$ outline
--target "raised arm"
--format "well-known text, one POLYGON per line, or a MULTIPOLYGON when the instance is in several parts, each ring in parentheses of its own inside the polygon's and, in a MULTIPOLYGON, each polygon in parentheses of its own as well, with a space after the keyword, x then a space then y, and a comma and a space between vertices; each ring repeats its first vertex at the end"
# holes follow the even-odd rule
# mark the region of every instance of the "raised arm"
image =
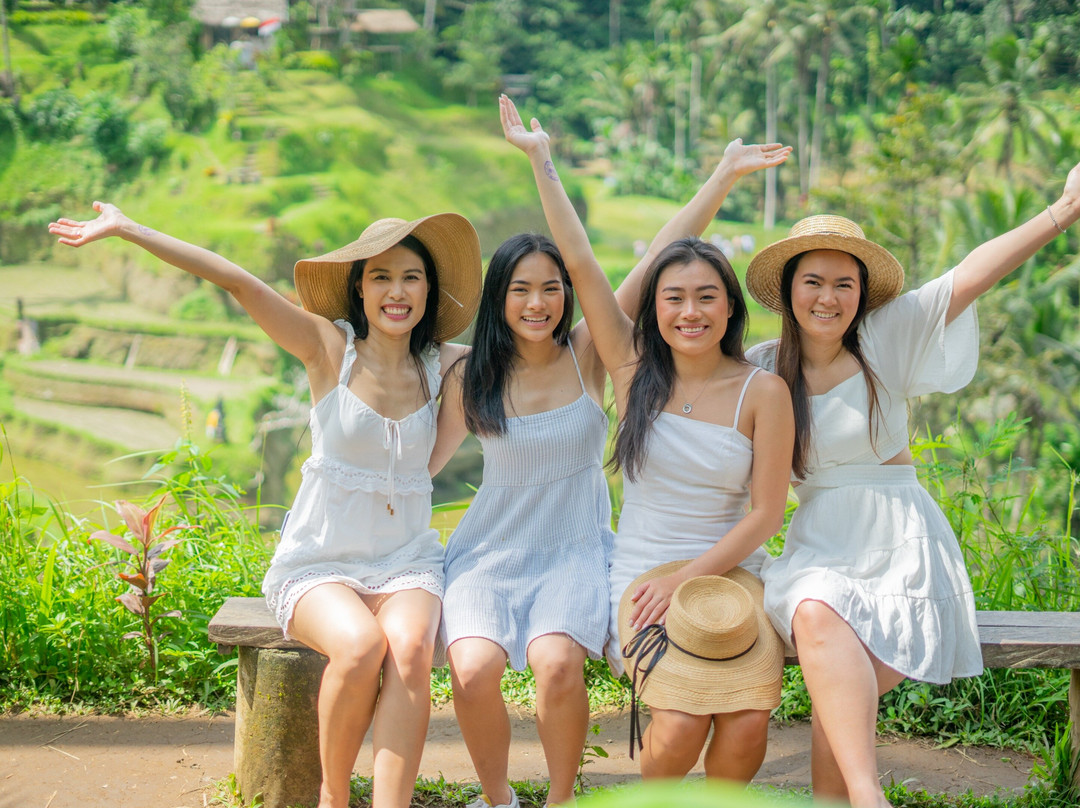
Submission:
POLYGON ((49 232, 59 236, 59 243, 76 247, 109 237, 118 237, 141 247, 167 263, 217 285, 231 294, 275 343, 301 360, 309 371, 323 359, 327 342, 334 340, 337 328, 325 318, 307 312, 286 299, 262 281, 232 262, 209 250, 187 243, 134 222, 113 205, 95 201, 92 207, 101 214, 95 219, 87 221, 61 219, 49 224, 49 232))
MULTIPOLYGON (((744 409, 752 419, 753 462, 750 485, 751 509, 719 542, 677 572, 642 584, 631 597, 634 602, 630 617, 634 629, 662 621, 674 591, 682 582, 696 576, 724 574, 739 564, 782 528, 787 499, 795 432, 793 410, 789 391, 784 381, 771 373, 761 372, 756 375, 750 384, 744 409)), ((740 421, 745 422, 748 416, 744 414, 740 421)))
POLYGON ((645 271, 663 249, 677 240, 690 236, 700 237, 716 215, 731 189, 740 178, 757 171, 782 164, 792 152, 792 148, 778 143, 744 145, 740 138, 730 142, 716 168, 690 201, 657 233, 644 256, 620 285, 615 294, 621 308, 632 319, 636 318, 641 284, 645 271))
POLYGON ((1080 163, 1069 172, 1061 197, 1046 209, 1018 227, 981 245, 968 254, 954 272, 953 289, 945 323, 950 323, 982 294, 1029 259, 1040 249, 1080 219, 1080 163))
POLYGON ((601 361, 610 371, 628 364, 634 357, 631 337, 633 328, 632 322, 619 306, 608 279, 596 260, 584 228, 563 187, 551 159, 548 136, 534 117, 531 123, 531 132, 527 131, 513 102, 505 95, 500 97, 500 115, 506 139, 525 152, 531 163, 547 222, 565 263, 601 361))

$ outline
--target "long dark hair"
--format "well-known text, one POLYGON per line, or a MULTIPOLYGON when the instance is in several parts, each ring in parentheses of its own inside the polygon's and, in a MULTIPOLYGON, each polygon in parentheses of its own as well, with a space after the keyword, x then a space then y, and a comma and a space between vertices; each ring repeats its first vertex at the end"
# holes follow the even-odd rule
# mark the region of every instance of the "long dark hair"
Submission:
MULTIPOLYGON (((428 285, 424 315, 410 333, 409 350, 417 369, 425 399, 431 398, 426 375, 422 370, 421 356, 433 347, 439 297, 438 277, 434 261, 427 247, 415 236, 408 234, 396 245, 410 250, 420 258, 423 264, 428 285)), ((369 324, 358 289, 368 259, 360 259, 353 262, 348 279, 348 319, 358 340, 366 339, 369 332, 369 324)))
MULTIPOLYGON (((802 365, 800 328, 794 314, 792 303, 792 287, 798 264, 807 253, 803 252, 788 260, 782 271, 780 292, 783 306, 781 337, 776 356, 776 373, 786 381, 790 391, 794 410, 796 433, 792 465, 793 471, 800 480, 806 476, 812 437, 812 420, 810 400, 802 365)), ((865 359, 859 344, 858 329, 866 314, 868 282, 868 272, 865 264, 858 257, 851 255, 859 270, 860 294, 856 314, 841 340, 843 348, 854 357, 864 376, 867 392, 870 439, 873 447, 877 434, 877 414, 880 408, 877 390, 878 378, 865 359)))
POLYGON ((558 345, 568 344, 573 319, 574 297, 570 279, 559 250, 551 240, 540 234, 524 233, 509 238, 498 247, 490 260, 484 282, 476 321, 472 349, 464 363, 462 394, 465 422, 470 431, 478 435, 503 435, 506 429, 504 395, 517 353, 512 332, 505 320, 505 301, 514 271, 520 261, 531 254, 540 253, 549 257, 558 268, 564 294, 563 314, 552 335, 558 345))
POLYGON ((659 331, 656 309, 656 295, 660 276, 666 267, 702 261, 711 266, 721 278, 731 309, 725 333, 720 342, 720 348, 723 354, 741 362, 745 361, 743 344, 748 326, 747 308, 740 284, 726 256, 716 246, 691 236, 672 243, 659 254, 647 271, 642 284, 637 317, 633 334, 637 363, 628 391, 625 411, 622 417, 609 467, 613 470, 621 469, 632 483, 646 462, 647 443, 653 421, 670 399, 675 379, 674 364, 670 347, 659 331))

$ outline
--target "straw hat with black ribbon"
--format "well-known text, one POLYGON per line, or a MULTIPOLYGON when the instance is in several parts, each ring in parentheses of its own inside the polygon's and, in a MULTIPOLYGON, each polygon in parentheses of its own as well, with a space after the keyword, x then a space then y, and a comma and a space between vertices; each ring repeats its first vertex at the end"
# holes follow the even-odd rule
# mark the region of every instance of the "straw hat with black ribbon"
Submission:
POLYGON ((866 239, 862 229, 849 219, 834 215, 816 215, 802 219, 791 228, 787 237, 761 250, 751 261, 746 274, 746 286, 751 295, 762 307, 782 315, 781 278, 784 267, 791 258, 810 250, 834 250, 846 252, 858 258, 866 265, 868 274, 867 311, 875 309, 899 295, 904 284, 904 271, 898 260, 886 249, 866 239))
POLYGON ((460 334, 471 322, 478 306, 481 286, 481 253, 477 234, 468 220, 455 213, 442 213, 410 221, 395 218, 381 219, 368 226, 356 241, 326 254, 297 262, 294 271, 295 286, 304 309, 332 320, 348 318, 348 280, 354 261, 373 257, 389 249, 411 234, 421 241, 431 254, 438 277, 439 298, 434 337, 435 342, 444 342, 460 334))
POLYGON ((642 746, 637 699, 654 708, 675 710, 695 715, 708 715, 749 709, 770 710, 780 703, 784 643, 763 611, 763 583, 751 573, 738 566, 722 576, 699 576, 683 582, 674 591, 665 618, 665 625, 652 624, 634 634, 629 624, 633 592, 648 581, 674 573, 690 562, 677 560, 657 567, 636 578, 623 593, 618 612, 619 642, 632 687, 631 758, 636 738, 639 750, 642 746))

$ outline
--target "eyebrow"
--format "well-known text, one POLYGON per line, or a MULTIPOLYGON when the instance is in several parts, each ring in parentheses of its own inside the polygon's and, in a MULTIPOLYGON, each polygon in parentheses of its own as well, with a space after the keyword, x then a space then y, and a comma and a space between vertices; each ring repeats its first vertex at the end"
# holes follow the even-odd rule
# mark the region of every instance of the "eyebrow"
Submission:
MULTIPOLYGON (((718 290, 720 289, 719 285, 713 284, 707 284, 695 288, 694 291, 699 292, 711 290, 718 290)), ((666 286, 661 289, 661 292, 681 292, 685 291, 684 287, 678 286, 666 286)))
MULTIPOLYGON (((538 284, 541 286, 561 286, 562 284, 561 279, 551 279, 538 284)), ((510 286, 520 285, 523 286, 530 286, 533 284, 529 281, 524 279, 515 279, 510 281, 510 286)))
MULTIPOLYGON (((803 275, 803 279, 810 278, 823 281, 825 280, 823 276, 812 272, 808 272, 803 275)), ((842 276, 835 279, 835 282, 845 281, 854 282, 854 276, 842 276)))
MULTIPOLYGON (((378 265, 375 265, 365 268, 365 274, 373 274, 379 272, 388 272, 393 271, 389 268, 378 265)), ((423 273, 425 270, 421 267, 410 267, 400 271, 404 274, 414 272, 423 273)))

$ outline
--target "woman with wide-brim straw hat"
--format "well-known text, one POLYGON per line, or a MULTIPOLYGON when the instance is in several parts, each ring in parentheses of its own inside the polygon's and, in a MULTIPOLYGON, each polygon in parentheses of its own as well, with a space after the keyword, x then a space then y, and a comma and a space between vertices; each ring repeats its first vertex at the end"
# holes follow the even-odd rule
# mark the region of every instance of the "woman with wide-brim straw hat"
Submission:
POLYGON ((974 300, 1080 218, 1080 165, 1070 171, 1061 198, 1027 223, 974 249, 955 269, 902 296, 903 269, 886 249, 867 239, 858 225, 840 216, 813 216, 796 223, 788 237, 762 250, 747 268, 747 288, 759 303, 782 316, 782 337, 749 350, 749 359, 783 376, 791 390, 797 426, 794 474, 800 503, 788 528, 783 555, 764 565, 765 607, 777 630, 797 649, 814 711, 812 769, 815 795, 849 800, 857 808, 888 805, 878 779, 874 752, 878 698, 905 678, 940 683, 982 672, 972 589, 955 536, 938 506, 917 481, 909 441, 906 399, 927 393, 957 391, 972 378, 979 354, 974 300))
MULTIPOLYGON (((693 236, 672 241, 646 268, 630 315, 624 310, 595 258, 585 232, 552 164, 548 139, 535 118, 528 132, 510 100, 502 99, 502 113, 507 138, 529 155, 547 220, 568 269, 597 350, 612 379, 619 426, 613 463, 624 472, 624 501, 611 557, 608 659, 616 676, 623 672, 618 606, 633 579, 667 561, 690 560, 685 566, 630 588, 631 612, 623 618, 635 632, 663 621, 673 592, 683 581, 701 575, 726 573, 739 566, 754 574, 766 555, 760 545, 783 526, 794 429, 789 395, 781 379, 751 366, 743 357, 742 347, 747 315, 743 295, 729 262, 717 248, 693 236)), ((765 758, 769 705, 699 714, 656 706, 643 739, 641 770, 644 777, 682 777, 692 768, 705 749, 705 774, 744 782, 750 780, 765 758)), ((700 193, 710 194, 752 171, 781 164, 791 151, 776 144, 746 147, 738 140, 730 143, 713 180, 700 193)))
POLYGON ((93 203, 100 217, 84 223, 63 218, 48 227, 64 244, 76 247, 111 235, 128 240, 165 261, 227 290, 278 345, 304 362, 311 390, 312 457, 304 463, 303 481, 281 531, 281 539, 262 588, 284 632, 329 657, 319 693, 319 740, 323 774, 319 806, 347 806, 352 768, 368 726, 373 724, 375 807, 410 805, 427 726, 430 704, 430 671, 439 620, 443 584, 442 551, 437 532, 431 528, 431 481, 426 467, 435 441, 436 403, 442 373, 464 350, 444 343, 469 325, 480 290, 480 248, 474 229, 461 215, 445 213, 414 220, 384 219, 371 224, 354 242, 328 254, 296 263, 296 285, 304 308, 297 307, 254 276, 216 254, 134 223, 112 205, 93 203))

